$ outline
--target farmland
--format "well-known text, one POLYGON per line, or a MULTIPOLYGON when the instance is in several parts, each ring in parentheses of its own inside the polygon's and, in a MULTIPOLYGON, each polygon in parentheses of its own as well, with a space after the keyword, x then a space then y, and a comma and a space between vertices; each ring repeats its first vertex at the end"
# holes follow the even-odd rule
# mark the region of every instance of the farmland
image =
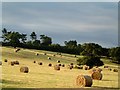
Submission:
MULTIPOLYGON (((67 65, 71 63, 73 63, 75 66, 77 57, 83 57, 78 55, 76 58, 75 55, 73 55, 62 53, 62 56, 57 54, 56 52, 52 52, 40 50, 28 49, 22 49, 18 52, 17 53, 14 51, 15 49, 11 47, 2 47, 2 66, 0 66, 1 69, 2 67, 2 88, 62 88, 82 88, 76 85, 76 77, 81 74, 86 75, 90 75, 89 70, 77 69, 73 69, 71 70, 67 68, 67 65), (50 63, 53 65, 57 64, 58 59, 59 60, 62 61, 59 63, 64 64, 65 64, 65 67, 61 67, 59 71, 54 70, 53 66, 51 67, 48 66, 49 62, 50 63), (29 68, 29 73, 21 73, 20 71, 20 67, 23 66, 28 66, 29 68), (10 61, 14 61, 15 60, 19 61, 20 64, 18 65, 11 66, 9 63, 10 61), (38 62, 42 62, 44 64, 42 65, 38 65, 38 62), (4 58, 8 60, 8 62, 4 62, 4 58), (49 56, 51 59, 50 61, 48 58, 49 56), (36 55, 37 52, 40 55, 36 55), (44 55, 45 52, 48 55, 44 55), (36 61, 36 63, 33 63, 33 61, 36 61), (53 56, 54 55, 56 56, 53 56)), ((92 87, 84 87, 87 88, 100 88, 105 89, 103 88, 114 89, 118 89, 118 72, 109 71, 108 69, 103 68, 103 66, 99 67, 103 69, 102 73, 103 75, 103 76, 102 80, 93 80, 93 83, 92 87)), ((103 59, 101 60, 105 61, 105 64, 106 66, 110 66, 113 70, 113 68, 118 68, 118 65, 116 64, 110 64, 112 63, 107 60, 103 59)))

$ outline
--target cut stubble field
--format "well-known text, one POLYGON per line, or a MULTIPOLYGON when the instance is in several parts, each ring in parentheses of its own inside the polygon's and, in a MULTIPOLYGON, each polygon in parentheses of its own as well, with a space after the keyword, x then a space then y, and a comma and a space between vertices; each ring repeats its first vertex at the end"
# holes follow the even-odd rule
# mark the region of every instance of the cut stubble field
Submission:
MULTIPOLYGON (((60 55, 56 55, 58 53, 54 52, 44 51, 40 50, 28 49, 21 49, 18 53, 14 52, 15 49, 11 47, 2 47, 2 66, 0 66, 0 67, 2 70, 2 88, 82 88, 76 85, 76 77, 81 74, 86 75, 90 75, 89 70, 77 69, 68 69, 67 66, 68 64, 73 63, 75 66, 76 64, 76 60, 77 58, 73 55, 67 54, 63 54, 62 52, 62 58, 60 55), (65 67, 61 67, 59 71, 54 70, 54 66, 53 65, 57 64, 58 59, 59 60, 62 61, 59 63, 64 64, 65 64, 65 67), (23 66, 28 66, 29 70, 29 73, 24 73, 20 72, 20 67, 23 66), (20 64, 19 65, 15 65, 13 66, 9 65, 9 62, 15 60, 19 61, 20 64), (38 65, 37 61, 38 62, 42 62, 44 64, 42 65, 38 65), (52 67, 47 66, 50 62, 52 65, 52 67), (6 60, 7 58, 8 62, 3 62, 5 58, 6 60), (40 53, 39 54, 37 57, 36 53, 40 53), (42 55, 45 53, 47 53, 47 55, 42 55), (50 61, 48 58, 49 56, 51 59, 50 61), (36 63, 33 63, 33 61, 36 61, 36 63), (55 54, 56 56, 52 56, 55 54)), ((109 71, 108 69, 103 68, 103 66, 99 67, 102 68, 103 72, 102 70, 103 77, 102 80, 93 80, 93 82, 92 87, 84 87, 87 88, 97 88, 106 89, 104 88, 113 89, 118 89, 118 72, 109 71)), ((106 64, 106 63, 104 64, 110 66, 113 68, 117 68, 119 67, 115 64, 106 64)), ((78 55, 77 57, 82 57, 78 55)))

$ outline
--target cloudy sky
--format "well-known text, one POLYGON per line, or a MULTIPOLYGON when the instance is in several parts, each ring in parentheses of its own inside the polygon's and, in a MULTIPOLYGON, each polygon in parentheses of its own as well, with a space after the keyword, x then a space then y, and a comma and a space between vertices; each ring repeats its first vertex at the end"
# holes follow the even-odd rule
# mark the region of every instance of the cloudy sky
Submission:
POLYGON ((25 33, 29 36, 31 32, 35 31, 39 39, 39 35, 44 34, 53 38, 53 43, 60 43, 58 44, 64 45, 64 41, 67 40, 77 40, 77 42, 81 44, 83 43, 90 42, 97 43, 103 46, 104 47, 111 47, 118 46, 118 3, 116 2, 108 2, 104 3, 96 2, 97 3, 89 2, 75 2, 77 3, 69 2, 65 3, 65 2, 38 2, 15 2, 3 2, 2 7, 2 21, 3 27, 4 27, 8 30, 13 31, 17 31, 21 33, 25 33))

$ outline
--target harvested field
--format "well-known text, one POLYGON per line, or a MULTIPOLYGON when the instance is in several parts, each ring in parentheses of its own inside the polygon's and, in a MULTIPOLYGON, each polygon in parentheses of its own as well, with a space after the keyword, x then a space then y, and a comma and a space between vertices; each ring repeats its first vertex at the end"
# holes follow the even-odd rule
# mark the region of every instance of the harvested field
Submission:
MULTIPOLYGON (((90 76, 91 75, 89 72, 90 70, 79 69, 75 69, 69 70, 67 67, 67 65, 73 62, 75 66, 76 64, 76 59, 73 55, 67 54, 63 54, 62 52, 62 57, 58 57, 57 54, 54 58, 53 56, 51 61, 46 58, 50 56, 40 54, 45 52, 52 55, 56 54, 56 52, 50 52, 39 50, 35 50, 31 49, 31 50, 28 49, 22 50, 18 53, 15 53, 13 48, 9 47, 2 47, 2 63, 3 61, 2 68, 2 78, 3 82, 2 87, 5 88, 44 88, 80 88, 80 86, 76 85, 76 77, 81 74, 90 76), (7 64, 9 63, 4 62, 4 58, 5 59, 7 58, 9 62, 12 61, 17 60, 21 63, 19 65, 15 65, 13 66, 7 64), (61 66, 60 70, 54 70, 54 65, 58 64, 57 61, 59 60, 61 64, 65 64, 66 66, 64 67, 61 66), (28 66, 30 71, 28 72, 30 73, 24 73, 20 72, 20 67, 22 67, 23 66, 28 66), (44 63, 43 64, 42 66, 33 63, 33 61, 40 62, 44 63), (35 54, 36 52, 40 53, 37 57, 35 54), (48 67, 49 62, 50 63, 53 65, 50 67, 48 67), (10 51, 12 52, 9 52, 10 51)), ((102 79, 103 80, 93 80, 92 86, 88 88, 94 88, 97 90, 101 89, 101 90, 105 89, 109 90, 112 89, 114 90, 118 88, 118 72, 115 72, 107 70, 103 67, 105 66, 101 66, 102 71, 101 71, 103 76, 102 79)), ((118 65, 116 64, 110 64, 105 63, 105 65, 110 67, 113 71, 113 69, 117 69, 118 65)), ((81 56, 76 56, 79 57, 83 57, 81 56)), ((89 87, 84 87, 87 88, 89 87)))

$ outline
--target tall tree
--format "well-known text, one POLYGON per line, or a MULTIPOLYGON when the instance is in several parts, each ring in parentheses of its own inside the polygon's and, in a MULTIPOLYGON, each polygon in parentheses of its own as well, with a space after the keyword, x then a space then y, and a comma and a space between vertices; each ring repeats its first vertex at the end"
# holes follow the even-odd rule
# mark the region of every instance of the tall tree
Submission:
POLYGON ((65 46, 70 47, 76 47, 77 45, 77 41, 75 40, 69 40, 71 41, 66 41, 64 42, 65 46))
POLYGON ((52 38, 45 35, 40 35, 41 43, 43 45, 51 45, 52 43, 52 38))
POLYGON ((30 37, 34 42, 37 38, 37 36, 35 32, 32 32, 30 36, 30 37))
POLYGON ((120 47, 114 47, 116 48, 112 48, 109 50, 109 54, 111 58, 112 56, 113 61, 116 61, 120 63, 120 47))
POLYGON ((81 55, 90 55, 101 56, 102 54, 102 47, 100 45, 93 43, 85 43, 81 46, 83 50, 81 53, 81 55))
POLYGON ((26 43, 25 42, 27 39, 27 34, 21 34, 21 39, 22 43, 26 43))

